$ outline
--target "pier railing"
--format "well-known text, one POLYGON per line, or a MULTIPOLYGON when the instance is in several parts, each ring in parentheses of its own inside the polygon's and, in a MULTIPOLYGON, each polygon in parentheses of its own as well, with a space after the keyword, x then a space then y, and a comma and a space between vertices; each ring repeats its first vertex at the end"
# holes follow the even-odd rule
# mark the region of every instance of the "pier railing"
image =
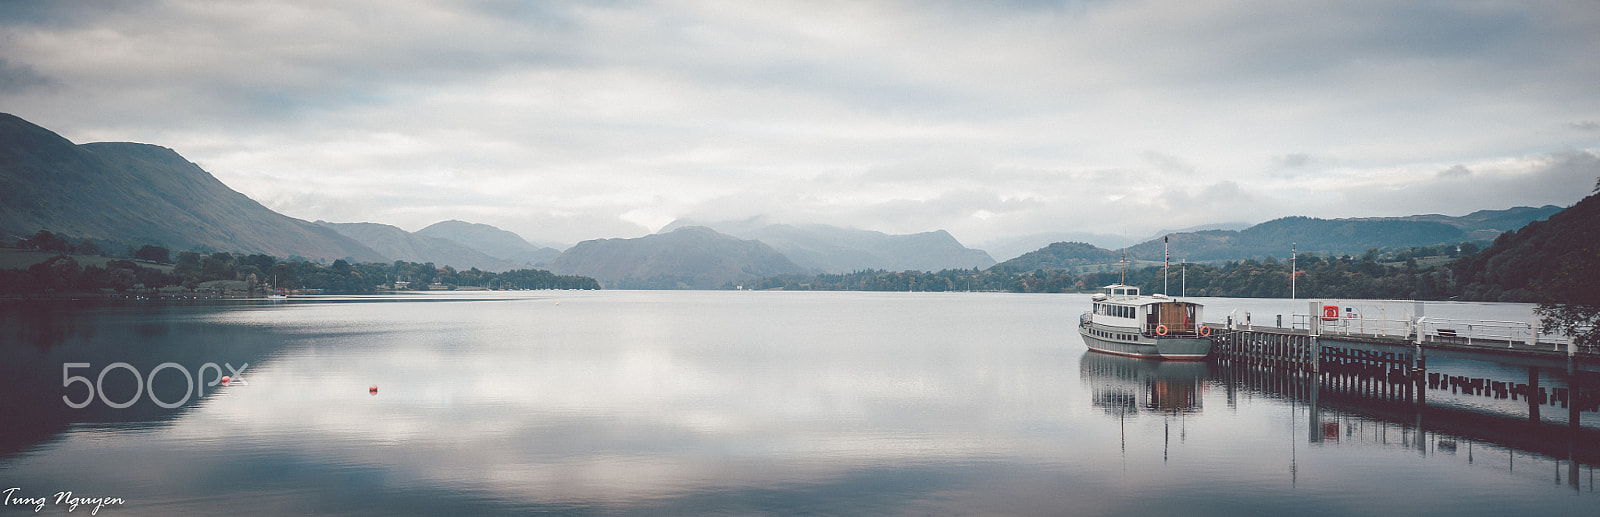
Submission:
POLYGON ((1547 332, 1540 328, 1536 319, 1525 321, 1509 321, 1442 318, 1425 316, 1421 302, 1408 300, 1310 300, 1311 314, 1290 314, 1287 323, 1280 319, 1271 325, 1251 324, 1249 313, 1228 315, 1230 328, 1247 330, 1256 327, 1274 327, 1307 334, 1358 337, 1375 337, 1409 341, 1415 343, 1446 343, 1482 346, 1503 345, 1509 348, 1518 346, 1531 347, 1547 346, 1556 351, 1564 351, 1571 346, 1571 337, 1561 334, 1547 332))

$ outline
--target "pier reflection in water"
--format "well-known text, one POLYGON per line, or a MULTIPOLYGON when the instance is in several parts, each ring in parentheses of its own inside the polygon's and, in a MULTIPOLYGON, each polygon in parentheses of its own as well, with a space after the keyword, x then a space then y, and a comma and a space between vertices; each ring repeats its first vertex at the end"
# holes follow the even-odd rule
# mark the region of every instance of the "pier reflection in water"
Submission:
MULTIPOLYGON (((1224 360, 1208 363, 1149 360, 1087 352, 1080 361, 1081 376, 1090 390, 1092 405, 1126 426, 1128 418, 1144 413, 1159 414, 1166 418, 1202 412, 1205 391, 1223 391, 1230 409, 1236 408, 1243 396, 1276 398, 1288 403, 1304 434, 1292 438, 1292 442, 1334 447, 1363 444, 1414 449, 1418 454, 1451 456, 1468 466, 1496 469, 1517 477, 1548 477, 1577 491, 1594 493, 1596 465, 1600 465, 1600 430, 1596 426, 1597 374, 1576 368, 1554 369, 1455 359, 1434 360, 1433 371, 1406 371, 1393 365, 1347 361, 1324 364, 1321 371, 1224 360), (1527 383, 1496 380, 1525 372, 1527 383)), ((1297 470, 1291 457, 1291 481, 1297 470)))

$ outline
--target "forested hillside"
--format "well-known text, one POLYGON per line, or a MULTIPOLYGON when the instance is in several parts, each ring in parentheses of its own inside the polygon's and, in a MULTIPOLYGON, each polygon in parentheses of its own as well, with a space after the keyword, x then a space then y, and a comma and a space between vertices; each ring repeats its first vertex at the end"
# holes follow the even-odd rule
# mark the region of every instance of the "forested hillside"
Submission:
POLYGON ((1018 257, 996 265, 994 268, 1002 271, 1025 272, 1040 269, 1063 269, 1094 264, 1105 264, 1119 261, 1121 257, 1119 252, 1103 249, 1083 242, 1057 242, 1038 250, 1024 254, 1018 257))
POLYGON ((1530 301, 1600 305, 1600 195, 1591 195, 1571 207, 1544 220, 1531 223, 1519 230, 1503 234, 1483 253, 1462 260, 1453 268, 1463 284, 1462 298, 1472 300, 1530 301))
POLYGON ((174 249, 223 250, 328 259, 385 260, 380 254, 331 230, 274 212, 234 190, 169 148, 137 143, 99 143, 76 145, 50 131, 9 114, 0 114, 0 240, 13 241, 43 230, 74 239, 92 239, 102 247, 154 244, 174 249))

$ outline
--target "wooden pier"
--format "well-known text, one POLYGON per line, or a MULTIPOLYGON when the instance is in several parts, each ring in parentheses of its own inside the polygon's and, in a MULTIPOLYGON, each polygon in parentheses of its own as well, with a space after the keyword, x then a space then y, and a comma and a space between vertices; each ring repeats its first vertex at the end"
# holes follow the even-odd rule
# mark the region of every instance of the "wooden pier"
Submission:
MULTIPOLYGON (((1575 346, 1571 341, 1543 341, 1536 323, 1428 319, 1420 316, 1423 309, 1418 303, 1413 311, 1395 311, 1393 302, 1389 302, 1388 313, 1403 312, 1402 317, 1390 320, 1353 318, 1343 305, 1312 305, 1311 315, 1291 315, 1288 328, 1280 315, 1274 326, 1251 326, 1248 312, 1237 322, 1231 315, 1227 324, 1209 324, 1213 372, 1224 379, 1231 405, 1236 388, 1253 389, 1306 402, 1308 442, 1338 441, 1352 432, 1342 415, 1355 415, 1398 425, 1405 441, 1425 454, 1430 445, 1453 451, 1461 441, 1499 444, 1553 459, 1557 467, 1556 481, 1579 489, 1580 465, 1600 466, 1600 431, 1579 422, 1600 409, 1600 348, 1575 346), (1526 370, 1526 379, 1479 378, 1479 370, 1461 367, 1455 359, 1491 362, 1526 370), (1485 397, 1499 400, 1484 406, 1499 409, 1462 408, 1461 397, 1485 397), (1428 359, 1434 358, 1440 371, 1429 371, 1428 359), (1429 403, 1429 393, 1445 402, 1429 403)), ((1505 377, 1506 368, 1490 369, 1505 377)))
POLYGON ((1263 371, 1292 383, 1312 381, 1318 391, 1425 405, 1428 390, 1448 390, 1452 393, 1525 402, 1529 419, 1538 422, 1543 411, 1570 410, 1574 419, 1578 411, 1600 411, 1600 391, 1579 389, 1577 381, 1580 374, 1590 376, 1600 372, 1600 351, 1564 344, 1486 339, 1465 340, 1459 336, 1398 335, 1394 336, 1346 333, 1317 335, 1314 330, 1273 327, 1233 328, 1212 324, 1210 362, 1242 371, 1263 371), (1428 371, 1427 361, 1431 357, 1483 361, 1528 368, 1527 382, 1445 375, 1428 371), (1564 374, 1569 386, 1541 386, 1540 369, 1564 374))
POLYGON ((1461 337, 1453 334, 1391 335, 1351 333, 1319 334, 1314 330, 1261 326, 1234 328, 1210 323, 1212 346, 1210 360, 1221 363, 1266 366, 1281 370, 1317 372, 1327 370, 1390 368, 1408 372, 1426 368, 1427 357, 1447 357, 1490 361, 1514 365, 1564 369, 1570 364, 1580 371, 1600 372, 1600 350, 1563 343, 1461 337))

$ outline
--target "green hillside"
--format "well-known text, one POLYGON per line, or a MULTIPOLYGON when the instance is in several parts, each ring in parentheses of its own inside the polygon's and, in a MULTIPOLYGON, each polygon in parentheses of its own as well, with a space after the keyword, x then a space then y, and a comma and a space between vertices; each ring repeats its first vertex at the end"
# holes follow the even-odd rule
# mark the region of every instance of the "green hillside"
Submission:
POLYGON ((1041 249, 1024 254, 1018 257, 996 265, 993 269, 1000 271, 1026 272, 1041 269, 1047 270, 1066 269, 1088 265, 1113 263, 1121 260, 1121 255, 1118 251, 1106 250, 1083 242, 1058 242, 1041 249))
POLYGON ((1455 274, 1461 279, 1463 299, 1497 301, 1527 301, 1600 305, 1600 195, 1592 195, 1543 221, 1533 222, 1518 230, 1502 234, 1492 245, 1481 253, 1461 260, 1454 266, 1455 274))
POLYGON ((65 237, 135 245, 154 244, 173 249, 204 249, 328 259, 348 258, 363 261, 383 261, 385 257, 327 228, 278 214, 225 185, 169 148, 135 143, 100 143, 76 145, 50 131, 9 114, 0 114, 0 239, 15 241, 45 229, 65 237))

